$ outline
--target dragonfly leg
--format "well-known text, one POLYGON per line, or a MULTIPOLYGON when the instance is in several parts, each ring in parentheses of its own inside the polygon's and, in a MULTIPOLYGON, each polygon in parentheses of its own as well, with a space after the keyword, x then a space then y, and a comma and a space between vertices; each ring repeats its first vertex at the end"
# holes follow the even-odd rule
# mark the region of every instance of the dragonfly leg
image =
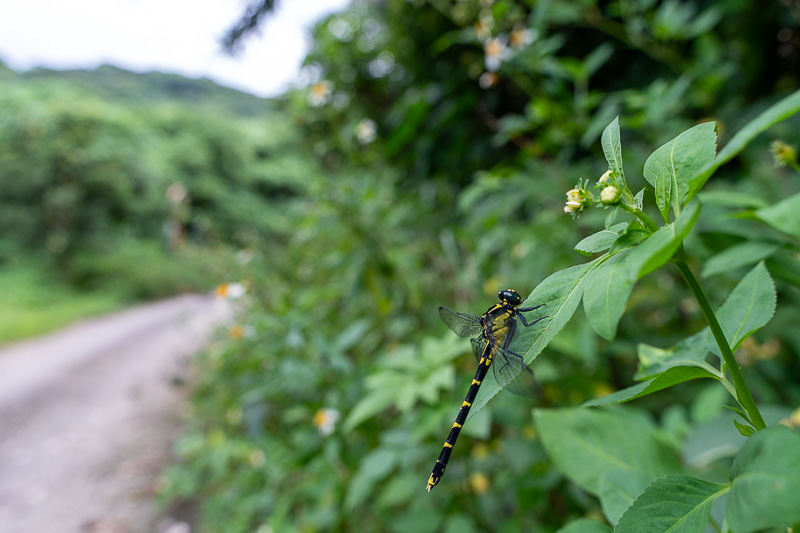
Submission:
MULTIPOLYGON (((522 314, 518 315, 522 322, 525 327, 529 327, 548 317, 547 316, 543 317, 541 317, 529 323, 526 319, 522 314)), ((530 309, 535 309, 542 306, 536 306, 538 307, 536 307, 530 309)))

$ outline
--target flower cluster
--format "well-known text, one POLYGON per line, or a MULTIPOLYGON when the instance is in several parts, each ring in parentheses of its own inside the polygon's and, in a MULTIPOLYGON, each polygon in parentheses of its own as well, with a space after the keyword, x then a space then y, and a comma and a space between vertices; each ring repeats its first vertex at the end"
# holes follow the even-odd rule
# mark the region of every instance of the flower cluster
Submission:
POLYGON ((588 209, 593 203, 594 199, 592 193, 586 188, 588 181, 579 180, 578 184, 572 189, 566 192, 567 200, 564 208, 564 212, 573 216, 574 217, 578 216, 584 209, 588 209))
POLYGON ((497 84, 499 79, 496 73, 501 67, 503 63, 511 59, 516 52, 532 44, 537 38, 536 30, 529 28, 522 24, 517 23, 510 32, 493 34, 495 27, 494 15, 487 5, 481 10, 478 20, 474 25, 475 37, 484 47, 484 62, 485 70, 478 80, 481 88, 487 89, 497 84))

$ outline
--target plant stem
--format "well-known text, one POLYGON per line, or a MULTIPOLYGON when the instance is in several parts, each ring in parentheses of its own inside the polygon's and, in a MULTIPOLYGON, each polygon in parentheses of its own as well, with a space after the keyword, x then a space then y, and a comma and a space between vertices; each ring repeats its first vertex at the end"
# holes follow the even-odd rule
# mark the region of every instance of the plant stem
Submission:
POLYGON ((637 217, 642 224, 649 230, 652 232, 658 231, 659 227, 649 216, 640 209, 634 206, 629 205, 624 202, 620 202, 618 205, 624 210, 632 214, 637 217))
POLYGON ((682 245, 676 254, 674 263, 685 279, 698 303, 720 350, 732 377, 736 393, 736 399, 740 405, 748 414, 756 430, 766 429, 766 425, 758 409, 728 342, 709 302, 698 282, 685 260, 685 253, 682 245))

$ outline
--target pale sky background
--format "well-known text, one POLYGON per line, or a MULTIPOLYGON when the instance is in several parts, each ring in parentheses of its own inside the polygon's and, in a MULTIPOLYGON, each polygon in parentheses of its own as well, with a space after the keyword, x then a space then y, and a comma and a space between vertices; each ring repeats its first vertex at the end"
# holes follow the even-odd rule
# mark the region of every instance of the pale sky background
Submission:
POLYGON ((103 63, 138 72, 157 70, 194 78, 207 77, 220 84, 262 96, 277 96, 298 79, 301 62, 308 50, 310 30, 315 22, 325 15, 345 8, 350 0, 277 0, 277 7, 259 30, 261 35, 253 35, 245 41, 243 51, 233 58, 221 52, 220 39, 245 10, 245 0, 0 0, 0 59, 13 69, 22 71, 39 66, 56 69, 93 68, 103 63))

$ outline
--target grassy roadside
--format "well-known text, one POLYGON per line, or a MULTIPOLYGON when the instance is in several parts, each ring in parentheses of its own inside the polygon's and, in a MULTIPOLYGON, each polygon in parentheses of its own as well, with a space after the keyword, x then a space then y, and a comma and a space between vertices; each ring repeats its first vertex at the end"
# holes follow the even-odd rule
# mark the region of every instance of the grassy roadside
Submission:
POLYGON ((26 260, 3 265, 0 269, 0 345, 51 332, 81 319, 119 309, 126 304, 120 295, 105 292, 81 292, 57 279, 46 267, 31 260, 26 260))

